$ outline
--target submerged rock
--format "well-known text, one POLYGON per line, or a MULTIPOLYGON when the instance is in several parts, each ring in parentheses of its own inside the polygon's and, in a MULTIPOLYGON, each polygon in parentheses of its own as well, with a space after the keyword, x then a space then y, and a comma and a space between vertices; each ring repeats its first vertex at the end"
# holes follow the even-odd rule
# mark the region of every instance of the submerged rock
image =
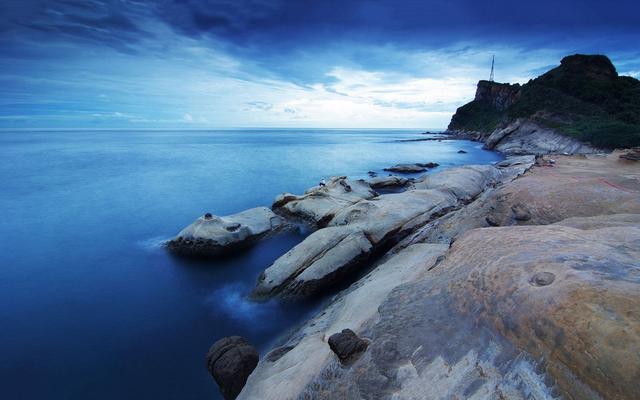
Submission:
POLYGON ((347 362, 353 359, 353 358, 366 350, 368 346, 368 342, 360 338, 350 329, 343 329, 341 332, 331 335, 328 340, 328 344, 331 349, 342 362, 347 362))
POLYGON ((221 392, 226 400, 232 400, 237 397, 246 383, 247 379, 258 363, 259 359, 258 353, 254 347, 250 345, 246 339, 238 336, 231 336, 219 340, 212 345, 206 356, 206 360, 207 368, 219 387, 221 392))
POLYGON ((378 194, 363 180, 350 181, 345 176, 330 178, 325 186, 316 186, 306 191, 304 195, 299 196, 288 193, 281 194, 275 200, 272 206, 273 210, 282 215, 308 221, 323 226, 340 210, 357 202, 363 199, 369 199, 374 197, 378 194))
POLYGON ((223 217, 214 216, 208 213, 198 219, 179 233, 176 238, 171 240, 166 244, 169 250, 178 254, 192 256, 215 256, 233 251, 247 245, 260 238, 283 227, 284 220, 265 207, 258 207, 235 214, 223 217))

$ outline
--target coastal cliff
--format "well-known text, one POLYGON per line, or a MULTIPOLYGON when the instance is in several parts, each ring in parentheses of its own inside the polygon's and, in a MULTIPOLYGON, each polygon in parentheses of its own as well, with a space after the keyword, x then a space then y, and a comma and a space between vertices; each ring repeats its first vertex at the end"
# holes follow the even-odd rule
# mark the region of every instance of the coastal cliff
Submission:
POLYGON ((486 147, 510 154, 592 153, 619 147, 640 146, 640 80, 625 76, 619 76, 614 66, 605 55, 573 55, 563 58, 559 66, 521 86, 485 81, 479 81, 474 100, 458 109, 451 120, 448 130, 486 143, 486 147))

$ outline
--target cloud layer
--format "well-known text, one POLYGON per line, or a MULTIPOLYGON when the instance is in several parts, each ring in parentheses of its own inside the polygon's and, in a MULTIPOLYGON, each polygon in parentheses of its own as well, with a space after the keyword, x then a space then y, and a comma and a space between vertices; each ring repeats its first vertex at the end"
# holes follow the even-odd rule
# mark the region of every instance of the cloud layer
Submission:
POLYGON ((473 97, 475 82, 488 76, 491 55, 496 54, 496 80, 524 82, 558 63, 562 56, 575 52, 608 54, 623 74, 638 75, 640 59, 636 44, 640 41, 640 5, 632 1, 518 2, 496 1, 351 1, 183 0, 179 1, 11 0, 0 4, 0 81, 4 95, 0 100, 0 128, 192 128, 255 126, 369 127, 411 127, 432 128, 445 127, 453 110, 473 97))

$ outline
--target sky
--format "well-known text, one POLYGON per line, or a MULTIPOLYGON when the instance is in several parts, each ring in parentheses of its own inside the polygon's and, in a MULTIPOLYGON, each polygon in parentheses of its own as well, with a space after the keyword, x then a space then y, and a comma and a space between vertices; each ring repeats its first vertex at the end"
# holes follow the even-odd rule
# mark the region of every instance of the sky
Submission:
POLYGON ((456 108, 473 99, 477 80, 489 78, 492 55, 495 55, 495 81, 524 83, 557 65, 563 56, 576 53, 609 55, 621 74, 640 78, 640 1, 579 1, 377 0, 359 1, 337 0, 113 0, 1 0, 0 11, 0 129, 198 129, 243 127, 408 128, 432 129, 445 128, 456 108))

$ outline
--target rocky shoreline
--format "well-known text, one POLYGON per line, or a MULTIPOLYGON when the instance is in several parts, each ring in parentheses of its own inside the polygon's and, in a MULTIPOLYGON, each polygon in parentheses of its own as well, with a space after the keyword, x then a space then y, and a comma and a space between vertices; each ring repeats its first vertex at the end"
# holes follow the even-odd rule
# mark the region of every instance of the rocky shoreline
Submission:
MULTIPOLYGON (((238 216, 217 220, 216 234, 234 234, 224 227, 245 228, 251 233, 231 236, 253 240, 287 226, 287 220, 306 221, 317 229, 263 272, 253 292, 254 298, 316 296, 348 281, 352 284, 333 298, 324 309, 260 359, 237 398, 244 399, 387 399, 434 398, 523 399, 530 398, 631 399, 637 391, 640 366, 640 221, 640 166, 617 152, 606 155, 513 156, 495 165, 452 167, 412 181, 397 181, 403 192, 379 195, 366 181, 335 177, 301 195, 283 194, 276 199, 271 210, 260 210, 261 229, 252 228, 253 217, 237 225, 238 216), (330 345, 329 338, 350 329, 330 345), (265 225, 275 217, 279 223, 265 225)), ((216 246, 224 242, 236 247, 238 241, 217 238, 216 246)), ((247 360, 237 359, 238 365, 246 366, 247 360)), ((203 232, 192 226, 186 232, 203 232)))
MULTIPOLYGON (((252 243, 302 221, 314 231, 262 272, 252 293, 253 299, 319 297, 345 286, 319 313, 280 341, 280 345, 257 361, 257 352, 242 338, 234 337, 218 340, 207 355, 207 366, 227 399, 559 399, 637 399, 640 389, 640 163, 639 148, 607 153, 586 142, 550 126, 572 129, 572 115, 528 110, 539 106, 540 98, 531 94, 550 86, 566 99, 584 94, 564 84, 596 80, 606 87, 617 84, 623 92, 640 83, 620 76, 606 57, 577 55, 564 58, 560 67, 523 86, 479 81, 475 100, 457 110, 447 132, 410 141, 463 139, 483 142, 485 148, 503 153, 508 158, 493 165, 468 165, 436 171, 420 176, 381 176, 369 171, 369 181, 335 177, 298 195, 285 193, 277 197, 270 209, 262 207, 223 218, 205 214, 166 245, 170 250, 184 255, 215 256, 252 243), (528 117, 512 118, 522 112, 528 117)), ((433 162, 389 166, 385 171, 401 174, 418 174, 439 166, 433 162)), ((613 121, 620 116, 611 110, 597 114, 602 121, 613 121)), ((609 132, 605 139, 595 137, 591 140, 612 144, 619 132, 609 132)), ((602 98, 612 97, 603 89, 602 98)))

